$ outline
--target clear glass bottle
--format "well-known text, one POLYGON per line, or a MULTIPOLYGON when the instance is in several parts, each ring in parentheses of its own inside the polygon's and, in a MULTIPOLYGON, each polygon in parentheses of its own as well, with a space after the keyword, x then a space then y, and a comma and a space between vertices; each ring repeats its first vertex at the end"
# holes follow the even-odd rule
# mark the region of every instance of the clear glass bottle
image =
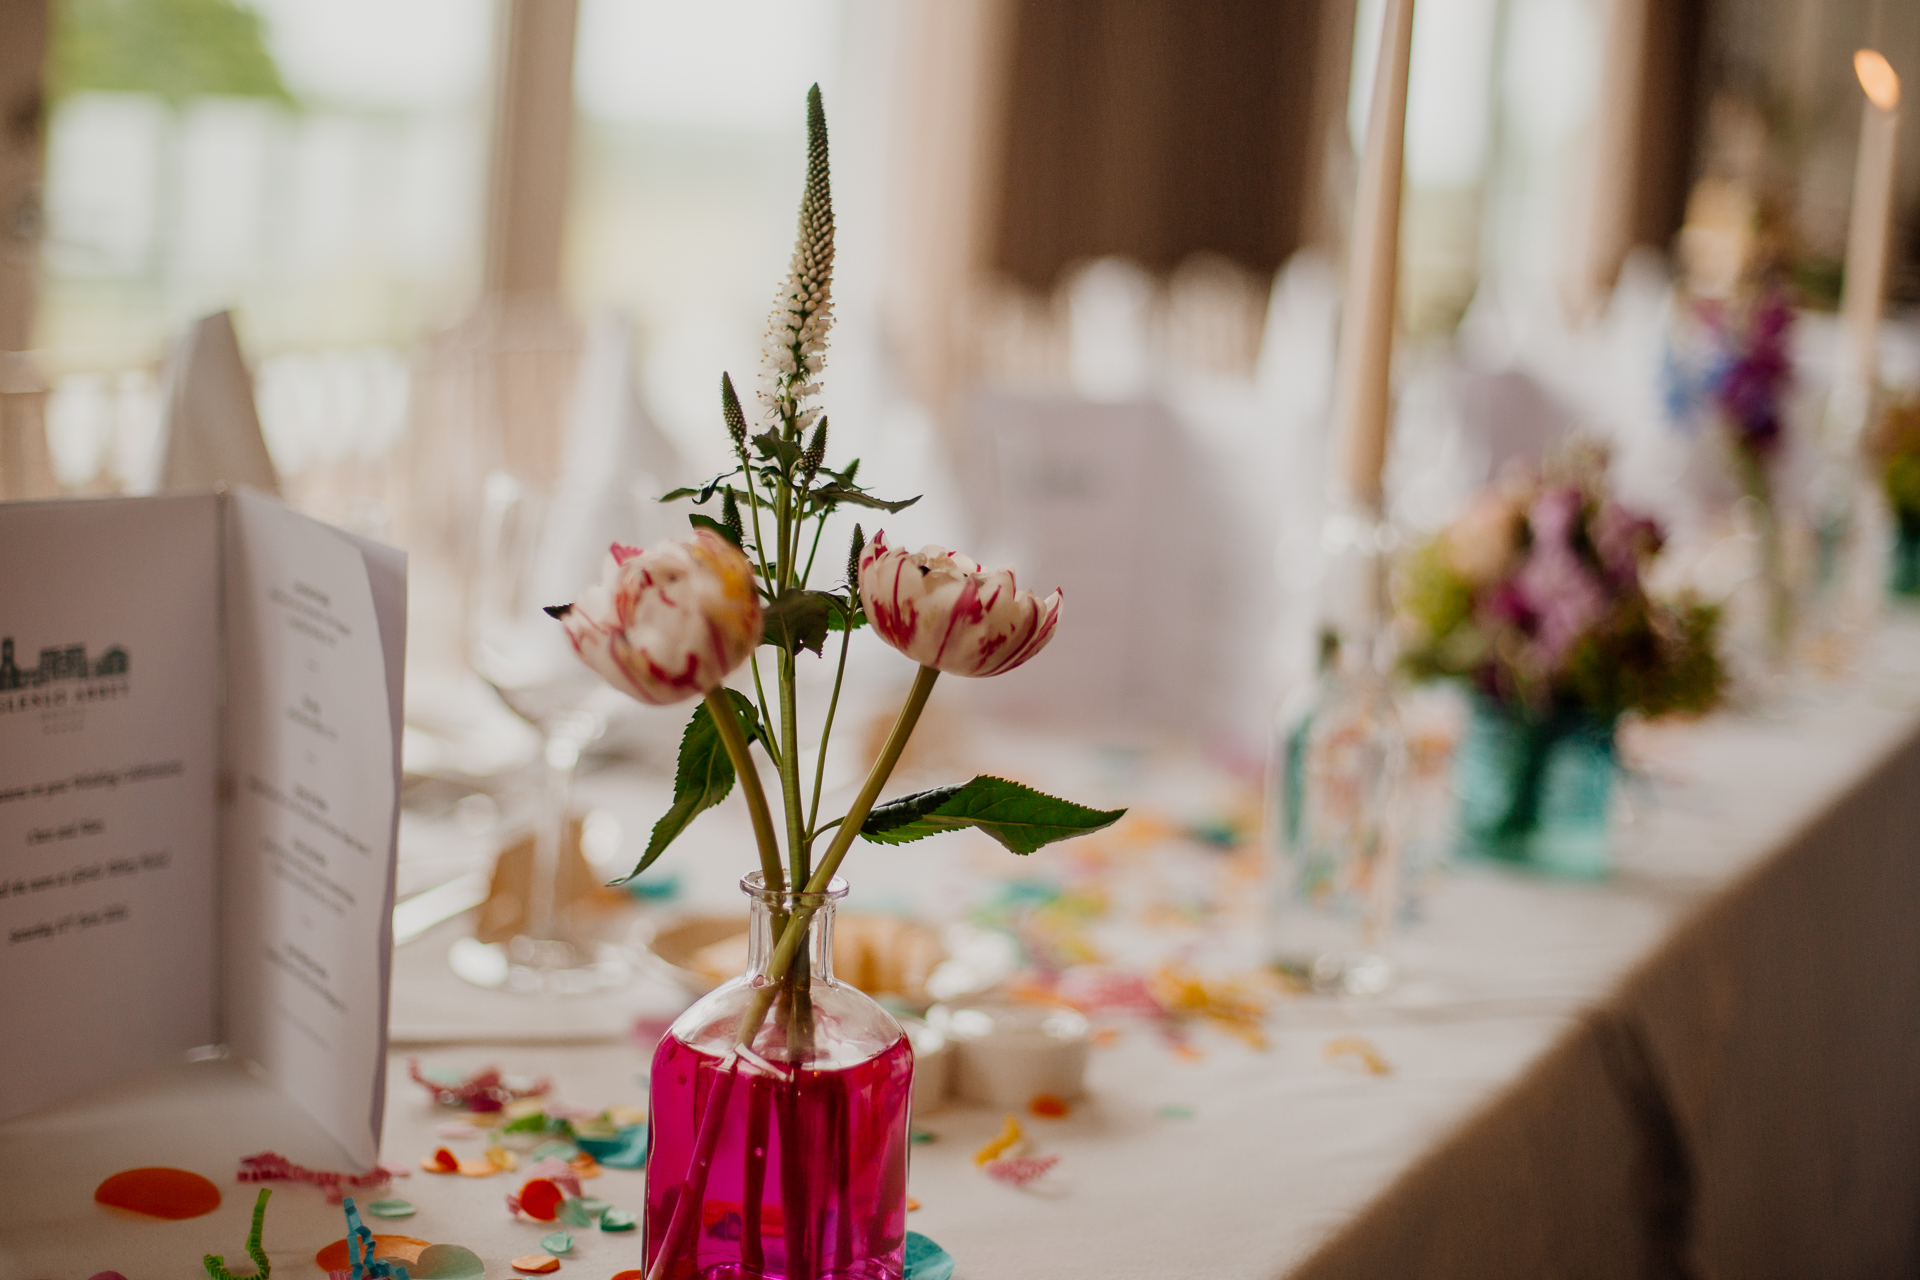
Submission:
POLYGON ((862 991, 834 979, 831 968, 833 915, 846 886, 837 878, 825 893, 771 893, 756 872, 741 881, 751 908, 748 972, 713 991, 682 1014, 660 1043, 652 1064, 644 1251, 650 1280, 896 1280, 903 1275, 906 1226, 906 1184, 913 1063, 910 1045, 897 1021, 862 991), (804 917, 808 940, 783 980, 769 978, 769 966, 788 918, 804 917), (743 1022, 759 1024, 744 1048, 739 1044, 743 1022))
POLYGON ((1346 579, 1348 625, 1323 634, 1319 670, 1313 686, 1288 703, 1277 724, 1269 771, 1268 802, 1275 890, 1270 949, 1276 967, 1311 989, 1326 994, 1373 995, 1385 990, 1396 976, 1387 941, 1400 920, 1404 886, 1399 794, 1406 767, 1406 739, 1393 699, 1383 624, 1385 538, 1376 526, 1364 528, 1349 519, 1347 537, 1336 542, 1330 530, 1330 577, 1346 579))

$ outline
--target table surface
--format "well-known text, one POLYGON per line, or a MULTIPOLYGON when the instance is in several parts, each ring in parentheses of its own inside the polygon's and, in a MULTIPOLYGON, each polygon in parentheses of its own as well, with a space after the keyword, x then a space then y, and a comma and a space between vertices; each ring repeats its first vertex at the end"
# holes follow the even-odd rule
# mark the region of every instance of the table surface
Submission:
MULTIPOLYGON (((954 1104, 916 1121, 935 1141, 913 1147, 911 1225, 956 1256, 961 1278, 1272 1277, 1287 1273, 1443 1138, 1489 1106, 1698 907, 1768 859, 1920 729, 1920 623, 1899 618, 1884 627, 1852 678, 1779 696, 1763 711, 1650 730, 1634 746, 1651 782, 1629 787, 1617 876, 1603 885, 1565 884, 1482 868, 1453 869, 1428 897, 1424 921, 1399 943, 1404 980, 1374 1001, 1276 1000, 1267 1017, 1264 1050, 1204 1027, 1181 1049, 1136 1025, 1093 1054, 1087 1099, 1062 1120, 1023 1119, 1037 1153, 1061 1156, 1055 1171, 1023 1191, 991 1181, 970 1154, 1001 1128, 1001 1112, 954 1104), (1363 1035, 1393 1068, 1377 1077, 1324 1055, 1330 1039, 1363 1035)), ((0 1125, 7 1212, 0 1220, 0 1275, 79 1279, 112 1267, 134 1280, 199 1277, 204 1252, 241 1262, 253 1189, 231 1183, 239 1157, 271 1148, 312 1167, 342 1168, 328 1141, 274 1092, 232 1063, 207 1061, 0 1125), (176 1224, 139 1220, 96 1207, 90 1191, 107 1173, 150 1163, 195 1168, 231 1189, 215 1215, 176 1224)), ((412 1170, 388 1191, 420 1207, 392 1231, 475 1249, 500 1277, 551 1228, 509 1218, 502 1199, 518 1180, 428 1176, 417 1168, 451 1118, 406 1077, 406 1060, 554 1077, 560 1101, 586 1107, 644 1103, 647 1054, 629 1035, 635 1016, 658 1023, 683 1001, 657 981, 614 998, 539 1005, 466 988, 443 969, 456 920, 398 952, 384 1150, 388 1166, 412 1170)), ((1144 839, 1106 845, 1108 862, 1134 866, 1129 892, 1195 898, 1193 928, 1135 931, 1142 953, 1227 970, 1251 956, 1260 890, 1240 858, 1187 843, 1177 855, 1144 839)), ((1030 771, 1085 799, 1123 792, 1178 825, 1233 803, 1234 790, 1190 759, 1074 757, 1039 748, 1030 771)), ((863 853, 857 893, 873 909, 978 895, 984 876, 1007 873, 1003 852, 964 842, 863 853)), ((266 1247, 282 1280, 319 1275, 312 1252, 342 1234, 340 1213, 310 1187, 278 1190, 267 1218, 266 1247)), ((693 903, 722 903, 745 840, 743 821, 724 807, 702 820, 703 837, 673 855, 693 903)), ((580 1231, 560 1273, 605 1276, 639 1264, 639 1236, 580 1231)), ((610 779, 588 782, 589 795, 639 832, 661 804, 658 790, 610 779)), ((1068 880, 1088 873, 1089 856, 1065 845, 1035 856, 1018 871, 1068 880)), ((643 1175, 607 1169, 588 1193, 638 1211, 643 1175)), ((445 1142, 465 1157, 481 1142, 445 1142)))

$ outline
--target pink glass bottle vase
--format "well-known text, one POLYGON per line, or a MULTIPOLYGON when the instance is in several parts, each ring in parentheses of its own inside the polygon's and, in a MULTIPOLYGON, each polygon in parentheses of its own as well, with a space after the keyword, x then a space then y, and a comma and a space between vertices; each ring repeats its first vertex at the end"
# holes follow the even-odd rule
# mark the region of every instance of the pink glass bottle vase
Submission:
POLYGON ((741 882, 751 904, 749 970, 698 1001, 675 1022, 656 1050, 652 1070, 644 1250, 649 1280, 898 1280, 903 1274, 912 1057, 909 1044, 895 1018, 861 991, 833 979, 831 935, 835 904, 847 890, 837 878, 824 894, 769 893, 757 872, 741 882), (767 975, 781 928, 792 917, 805 916, 809 936, 786 978, 776 984, 767 975), (742 1024, 758 1022, 748 1046, 739 1046, 742 1024))

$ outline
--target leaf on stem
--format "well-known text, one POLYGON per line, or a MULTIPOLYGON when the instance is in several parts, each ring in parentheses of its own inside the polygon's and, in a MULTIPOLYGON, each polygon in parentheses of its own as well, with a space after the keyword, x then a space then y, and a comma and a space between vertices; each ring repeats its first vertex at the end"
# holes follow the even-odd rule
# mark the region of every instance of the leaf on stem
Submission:
MULTIPOLYGON (((673 806, 655 824, 648 845, 633 871, 614 884, 621 883, 643 873, 700 812, 720 802, 729 794, 736 780, 735 770, 705 701, 698 703, 683 733, 676 772, 673 806)), ((735 690, 725 689, 726 699, 741 719, 742 728, 749 742, 764 738, 757 711, 751 700, 735 690)))
POLYGON ((895 501, 877 498, 857 488, 837 482, 813 488, 808 496, 815 510, 831 505, 846 504, 893 512, 897 512, 913 505, 920 500, 920 494, 908 499, 895 501))
POLYGON ((982 775, 964 784, 935 788, 900 798, 873 808, 862 827, 860 837, 881 844, 902 844, 950 830, 971 827, 979 829, 1016 854, 1028 854, 1048 844, 1081 835, 1109 826, 1127 813, 1125 809, 1100 811, 1060 799, 1008 780, 982 775))
POLYGON ((737 547, 741 546, 742 540, 740 533, 723 522, 698 513, 690 513, 688 518, 691 525, 696 528, 705 528, 717 533, 737 547))
POLYGON ((677 488, 661 496, 658 501, 669 502, 685 498, 692 497, 696 505, 704 505, 726 481, 740 472, 737 468, 714 478, 702 486, 677 488))
POLYGON ((774 432, 770 431, 752 437, 753 443, 763 458, 776 459, 786 467, 791 467, 799 462, 803 454, 803 448, 799 443, 783 439, 774 432))
POLYGON ((839 602, 827 593, 803 590, 789 590, 765 607, 763 630, 764 642, 792 654, 804 649, 820 654, 839 602))

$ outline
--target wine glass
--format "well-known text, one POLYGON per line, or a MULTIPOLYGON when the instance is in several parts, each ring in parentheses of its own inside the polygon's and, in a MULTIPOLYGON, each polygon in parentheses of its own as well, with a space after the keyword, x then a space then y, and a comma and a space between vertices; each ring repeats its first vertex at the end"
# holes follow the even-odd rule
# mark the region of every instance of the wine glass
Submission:
POLYGON ((567 602, 598 575, 606 553, 570 536, 555 499, 510 475, 495 472, 485 483, 469 605, 467 647, 470 664, 507 706, 541 733, 544 780, 534 833, 532 871, 520 931, 504 944, 487 944, 471 937, 457 942, 448 960, 459 976, 480 985, 530 993, 584 993, 625 984, 634 974, 630 955, 598 937, 559 896, 573 840, 570 804, 576 767, 582 751, 605 731, 609 712, 618 696, 575 655, 562 627, 543 612, 543 606, 567 602))

